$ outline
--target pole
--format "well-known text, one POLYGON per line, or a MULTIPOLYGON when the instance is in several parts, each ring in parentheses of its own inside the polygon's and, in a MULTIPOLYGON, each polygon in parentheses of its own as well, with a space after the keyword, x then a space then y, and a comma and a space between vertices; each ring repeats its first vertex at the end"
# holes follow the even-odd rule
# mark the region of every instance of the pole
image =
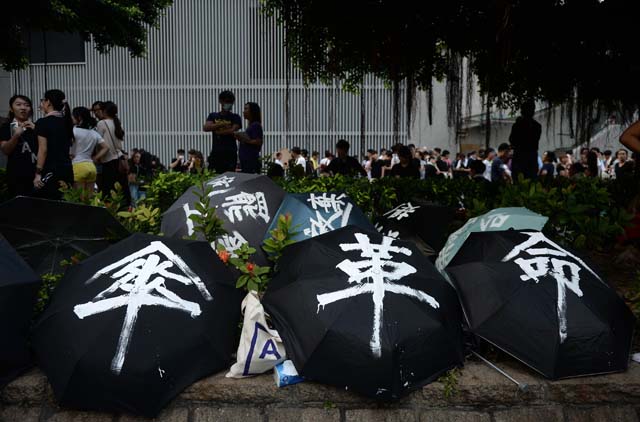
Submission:
POLYGON ((477 357, 490 367, 518 386, 519 389, 523 392, 528 391, 528 384, 519 382, 512 377, 507 373, 486 359, 479 354, 472 350, 472 354, 477 357))

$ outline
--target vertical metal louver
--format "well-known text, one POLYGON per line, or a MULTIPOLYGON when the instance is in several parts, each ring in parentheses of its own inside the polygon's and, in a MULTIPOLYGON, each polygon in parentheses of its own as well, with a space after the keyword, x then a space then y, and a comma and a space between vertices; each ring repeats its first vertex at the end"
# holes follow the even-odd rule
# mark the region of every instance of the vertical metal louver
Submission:
MULTIPOLYGON (((131 58, 126 50, 117 48, 104 55, 99 54, 90 42, 85 44, 86 64, 50 65, 33 65, 12 75, 12 90, 39 99, 46 88, 59 88, 66 92, 70 104, 90 106, 95 100, 113 100, 118 106, 126 134, 126 148, 140 147, 157 154, 165 164, 179 147, 199 149, 207 154, 210 149, 211 136, 200 131, 208 113, 218 109, 217 97, 220 90, 231 89, 237 97, 235 112, 241 114, 243 104, 251 100, 262 106, 265 138, 262 154, 268 154, 281 148, 297 145, 310 151, 332 149, 337 139, 344 138, 351 142, 353 155, 360 151, 361 115, 361 100, 359 96, 344 92, 339 87, 314 84, 305 89, 299 72, 291 67, 288 72, 284 47, 284 30, 276 21, 261 14, 258 0, 223 0, 209 1, 181 0, 175 2, 160 21, 158 29, 151 29, 149 33, 146 58, 131 58), (288 133, 286 129, 286 97, 287 73, 291 75, 289 101, 290 118, 288 133)), ((393 140, 393 93, 379 80, 369 76, 364 84, 365 126, 365 144, 367 148, 389 147, 393 140)), ((403 127, 399 141, 406 142, 406 134, 403 127)), ((407 121, 402 110, 401 122, 407 121)))

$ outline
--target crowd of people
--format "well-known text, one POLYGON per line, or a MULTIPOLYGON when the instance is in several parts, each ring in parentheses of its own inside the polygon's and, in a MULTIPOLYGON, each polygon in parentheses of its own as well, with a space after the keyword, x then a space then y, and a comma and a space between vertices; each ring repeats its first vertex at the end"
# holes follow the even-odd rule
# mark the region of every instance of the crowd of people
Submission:
POLYGON ((0 127, 0 151, 8 157, 6 163, 7 185, 10 196, 24 195, 52 199, 62 199, 61 186, 74 187, 89 192, 99 191, 108 196, 118 182, 122 186, 127 203, 135 204, 140 195, 139 191, 148 175, 163 170, 159 159, 143 150, 134 149, 127 153, 123 145, 125 132, 118 116, 118 107, 113 101, 96 101, 90 109, 83 106, 71 108, 63 91, 54 89, 45 92, 39 103, 39 108, 44 116, 33 122, 34 106, 30 98, 24 95, 15 95, 10 98, 8 121, 0 127))
MULTIPOLYGON (((206 160, 202 151, 179 149, 166 169, 158 157, 142 149, 134 148, 126 152, 124 148, 125 131, 119 118, 117 105, 111 101, 97 101, 89 108, 81 106, 71 109, 64 92, 56 89, 46 91, 38 106, 45 116, 33 122, 34 108, 31 99, 23 95, 15 95, 10 100, 8 121, 0 127, 0 149, 7 157, 7 179, 10 196, 25 195, 53 199, 61 199, 60 183, 83 189, 88 194, 97 190, 107 196, 117 183, 121 184, 127 203, 133 206, 145 196, 145 187, 154 176, 163 171, 198 173, 207 168, 216 172, 238 171, 246 173, 262 173, 263 165, 260 155, 263 144, 262 112, 258 104, 249 101, 244 105, 243 116, 247 123, 246 130, 242 131, 243 119, 233 111, 236 96, 228 90, 218 95, 219 110, 208 114, 202 130, 212 134, 212 148, 206 160)), ((335 144, 335 153, 326 151, 322 160, 318 151, 310 152, 297 146, 289 150, 277 152, 266 173, 273 178, 291 174, 324 177, 338 174, 375 179, 390 177, 422 179, 435 178, 465 178, 482 183, 509 183, 520 175, 526 178, 584 177, 621 178, 634 173, 638 153, 635 142, 640 143, 640 123, 631 126, 623 136, 623 142, 634 150, 632 158, 626 149, 601 151, 597 148, 583 148, 577 157, 570 151, 537 153, 542 127, 533 118, 535 107, 534 103, 524 103, 507 142, 500 144, 497 149, 489 148, 452 155, 448 150, 399 144, 379 150, 369 149, 363 162, 349 155, 350 143, 342 138, 335 144), (283 157, 283 152, 291 157, 287 161, 283 157)))

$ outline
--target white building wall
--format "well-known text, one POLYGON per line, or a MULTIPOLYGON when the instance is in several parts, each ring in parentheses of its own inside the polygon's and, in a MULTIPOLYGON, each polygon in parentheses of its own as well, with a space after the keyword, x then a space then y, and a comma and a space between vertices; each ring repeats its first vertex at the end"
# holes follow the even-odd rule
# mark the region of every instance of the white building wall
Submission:
MULTIPOLYGON (((264 153, 270 153, 284 147, 298 146, 322 152, 332 148, 338 138, 345 138, 351 142, 353 154, 360 150, 360 96, 344 92, 337 86, 312 85, 305 89, 299 73, 291 69, 289 131, 286 126, 286 102, 287 64, 284 46, 284 30, 272 19, 260 13, 259 0, 220 0, 212 1, 176 0, 159 23, 159 29, 150 30, 146 58, 131 58, 126 50, 117 48, 104 55, 99 54, 90 42, 85 45, 86 64, 52 65, 33 65, 28 69, 16 72, 10 91, 26 94, 35 101, 40 98, 46 89, 56 88, 64 90, 72 106, 83 105, 89 107, 95 100, 112 100, 119 106, 120 116, 126 131, 126 148, 141 147, 155 153, 166 163, 178 147, 199 149, 207 154, 210 149, 211 135, 203 133, 201 129, 208 113, 218 109, 217 98, 220 91, 230 89, 235 93, 237 101, 234 111, 241 115, 243 104, 251 100, 262 106, 265 137, 264 153)), ((393 140, 392 93, 378 80, 369 77, 363 91, 365 97, 366 147, 389 147, 393 140)), ((400 140, 406 142, 406 133, 401 131, 400 140)))

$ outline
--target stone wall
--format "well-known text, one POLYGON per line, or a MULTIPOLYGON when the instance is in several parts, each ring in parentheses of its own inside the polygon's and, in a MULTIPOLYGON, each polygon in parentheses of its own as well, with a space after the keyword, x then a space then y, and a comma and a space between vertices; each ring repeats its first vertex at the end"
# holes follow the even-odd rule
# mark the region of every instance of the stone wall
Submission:
MULTIPOLYGON (((313 421, 346 422, 365 421, 378 422, 501 422, 505 421, 584 422, 640 422, 640 365, 633 363, 627 373, 549 382, 518 366, 505 366, 509 373, 521 382, 529 384, 529 390, 523 393, 513 384, 489 368, 479 363, 469 363, 460 373, 457 383, 446 386, 440 382, 433 383, 397 402, 389 404, 380 404, 344 390, 308 382, 278 389, 269 375, 243 380, 226 379, 223 374, 214 375, 193 385, 183 392, 156 420, 172 422, 234 421, 243 422, 306 422, 313 421)), ((8 385, 0 394, 0 422, 134 422, 146 420, 130 416, 82 412, 59 408, 55 403, 52 392, 43 374, 36 369, 8 385)))

